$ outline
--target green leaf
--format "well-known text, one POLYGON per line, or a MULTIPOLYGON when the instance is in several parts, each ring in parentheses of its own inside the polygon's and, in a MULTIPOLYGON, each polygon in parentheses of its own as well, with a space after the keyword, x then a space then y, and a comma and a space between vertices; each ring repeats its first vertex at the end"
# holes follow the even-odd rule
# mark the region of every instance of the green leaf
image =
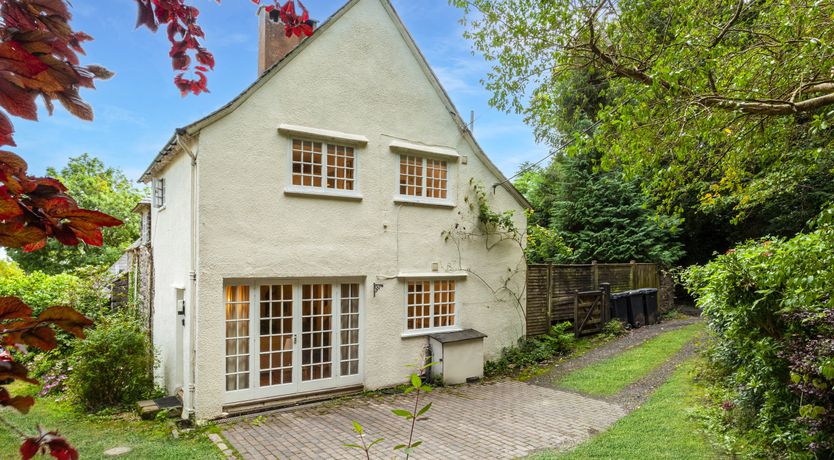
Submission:
POLYGON ((357 434, 362 435, 363 433, 363 428, 358 422, 354 421, 352 421, 353 426, 354 430, 357 434))
POLYGON ((368 445, 368 449, 369 448, 383 441, 384 439, 385 438, 380 438, 375 440, 368 445))
POLYGON ((418 389, 422 387, 422 382, 419 375, 417 374, 412 374, 411 377, 411 383, 413 387, 418 389))
POLYGON ((398 416, 403 417, 409 418, 413 417, 413 415, 410 411, 402 409, 393 409, 392 412, 393 413, 398 416))
POLYGON ((418 411, 416 417, 419 417, 426 413, 430 408, 431 408, 432 404, 431 402, 418 411))
POLYGON ((346 447, 360 449, 364 449, 360 446, 355 444, 345 444, 342 446, 346 447))
POLYGON ((415 441, 412 445, 412 446, 410 447, 415 448, 421 445, 422 443, 422 441, 415 441))
POLYGON ((394 447, 393 450, 399 450, 404 448, 407 447, 405 444, 399 444, 394 447))

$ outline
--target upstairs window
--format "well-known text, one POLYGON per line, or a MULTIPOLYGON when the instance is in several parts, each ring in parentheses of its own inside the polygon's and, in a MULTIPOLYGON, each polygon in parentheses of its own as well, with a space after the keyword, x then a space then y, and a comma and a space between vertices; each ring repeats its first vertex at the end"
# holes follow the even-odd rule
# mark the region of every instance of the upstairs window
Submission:
POLYGON ((161 208, 165 206, 165 178, 157 178, 153 180, 153 203, 156 208, 161 208))
POLYGON ((348 191, 355 190, 356 175, 354 147, 311 141, 292 139, 292 184, 296 186, 348 191))
POLYGON ((409 155, 400 155, 400 195, 407 196, 434 199, 445 200, 448 195, 448 161, 409 155))

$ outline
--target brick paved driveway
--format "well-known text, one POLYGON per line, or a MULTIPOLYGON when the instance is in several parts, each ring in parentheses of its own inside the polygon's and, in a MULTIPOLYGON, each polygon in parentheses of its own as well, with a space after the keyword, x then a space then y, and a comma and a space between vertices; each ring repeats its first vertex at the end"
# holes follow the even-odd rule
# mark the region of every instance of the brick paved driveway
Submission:
MULTIPOLYGON (((567 448, 586 439, 593 433, 604 430, 626 413, 619 406, 570 393, 514 381, 437 389, 425 399, 434 403, 428 414, 429 420, 418 422, 416 438, 424 441, 415 454, 417 459, 500 459, 520 457, 542 449, 567 448)), ((245 459, 358 459, 362 452, 342 446, 357 441, 352 431, 351 420, 357 420, 363 425, 370 439, 385 438, 384 442, 374 447, 375 458, 393 458, 392 446, 407 441, 408 423, 391 413, 390 409, 407 407, 414 402, 412 396, 363 397, 336 403, 271 414, 253 423, 253 417, 225 426, 223 434, 245 459)))

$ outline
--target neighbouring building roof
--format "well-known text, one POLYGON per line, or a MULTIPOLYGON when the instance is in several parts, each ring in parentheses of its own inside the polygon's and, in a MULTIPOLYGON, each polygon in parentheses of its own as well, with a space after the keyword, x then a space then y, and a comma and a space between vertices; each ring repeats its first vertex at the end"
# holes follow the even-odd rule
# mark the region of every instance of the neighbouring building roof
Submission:
MULTIPOLYGON (((181 128, 178 128, 163 148, 157 155, 140 178, 140 182, 149 182, 155 173, 168 164, 179 151, 177 137, 183 135, 193 136, 209 125, 219 120, 236 109, 270 79, 319 37, 327 32, 329 27, 361 0, 350 0, 317 28, 314 33, 260 76, 256 81, 228 103, 205 117, 181 128)), ((383 4, 409 48, 417 59, 422 69, 437 92, 464 138, 482 162, 499 180, 495 185, 505 188, 523 207, 530 208, 530 204, 488 157, 476 140, 434 72, 389 0, 378 0, 383 4)))
POLYGON ((133 213, 140 213, 146 209, 150 209, 151 203, 151 199, 146 197, 141 200, 136 204, 132 210, 133 213))

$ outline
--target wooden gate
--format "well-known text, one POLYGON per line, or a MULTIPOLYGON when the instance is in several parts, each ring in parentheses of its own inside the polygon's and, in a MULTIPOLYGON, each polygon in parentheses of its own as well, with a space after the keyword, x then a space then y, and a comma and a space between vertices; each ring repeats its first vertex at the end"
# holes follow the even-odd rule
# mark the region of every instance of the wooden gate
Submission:
POLYGON ((600 332, 603 328, 605 323, 610 320, 609 302, 610 290, 610 285, 607 283, 600 283, 600 290, 592 291, 576 291, 574 298, 574 331, 577 338, 581 336, 600 332))

